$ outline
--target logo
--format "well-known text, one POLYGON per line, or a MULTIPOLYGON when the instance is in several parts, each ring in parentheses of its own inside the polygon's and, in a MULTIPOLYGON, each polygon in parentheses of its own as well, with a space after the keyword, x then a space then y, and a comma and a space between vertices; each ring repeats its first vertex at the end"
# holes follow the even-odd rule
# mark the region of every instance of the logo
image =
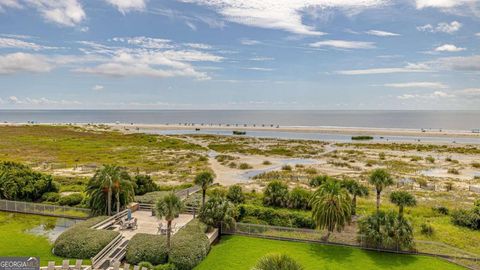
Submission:
POLYGON ((39 270, 40 268, 40 259, 37 257, 0 257, 0 270, 39 270))

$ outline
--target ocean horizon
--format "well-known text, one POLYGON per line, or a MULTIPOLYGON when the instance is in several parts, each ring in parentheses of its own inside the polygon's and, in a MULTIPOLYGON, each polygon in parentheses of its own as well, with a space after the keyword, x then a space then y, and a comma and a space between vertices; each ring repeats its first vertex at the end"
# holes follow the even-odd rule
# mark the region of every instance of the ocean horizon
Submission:
POLYGON ((461 130, 470 130, 480 128, 480 110, 356 110, 97 110, 76 110, 72 109, 66 110, 33 110, 21 109, 19 110, 0 110, 0 122, 19 123, 33 122, 38 123, 113 123, 117 122, 124 123, 147 124, 183 124, 188 123, 203 124, 231 124, 295 126, 305 126, 310 127, 321 126, 344 127, 379 128, 430 129, 461 130))

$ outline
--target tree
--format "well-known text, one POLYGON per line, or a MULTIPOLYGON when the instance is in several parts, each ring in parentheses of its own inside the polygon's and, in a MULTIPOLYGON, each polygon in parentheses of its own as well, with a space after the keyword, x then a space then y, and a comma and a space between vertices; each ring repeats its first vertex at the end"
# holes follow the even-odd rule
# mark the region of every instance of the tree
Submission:
POLYGON ((95 214, 103 214, 112 215, 112 206, 116 206, 118 212, 124 206, 134 200, 134 195, 133 184, 127 172, 123 169, 115 165, 105 165, 99 169, 91 179, 87 185, 86 192, 89 197, 89 206, 95 214), (116 198, 115 203, 112 202, 114 191, 116 198))
POLYGON ((390 194, 390 201, 395 204, 399 207, 399 216, 403 218, 404 207, 409 206, 416 206, 416 201, 415 197, 411 194, 405 191, 395 191, 390 194))
POLYGON ((219 196, 214 196, 209 199, 204 206, 201 208, 199 217, 201 221, 210 227, 219 228, 223 225, 227 229, 235 224, 235 217, 237 216, 237 212, 235 206, 231 202, 224 198, 219 196))
POLYGON ((357 197, 364 197, 368 196, 369 192, 368 188, 364 185, 361 184, 357 181, 353 179, 347 179, 342 182, 342 186, 347 190, 352 197, 352 215, 356 215, 356 203, 357 197))
POLYGON ((134 177, 135 187, 134 185, 135 195, 143 195, 146 193, 155 191, 159 190, 157 185, 153 180, 150 175, 137 175, 134 177))
POLYGON ((264 192, 263 204, 267 206, 274 206, 281 207, 286 206, 287 200, 288 202, 288 187, 285 183, 278 181, 271 181, 267 186, 264 192))
POLYGON ((360 220, 358 225, 359 229, 359 236, 358 240, 367 247, 400 250, 411 249, 413 246, 413 228, 409 222, 404 218, 400 216, 395 212, 392 211, 387 213, 380 211, 372 215, 360 220))
POLYGON ((239 185, 233 185, 229 187, 227 195, 227 199, 231 201, 232 203, 237 204, 243 203, 245 200, 245 196, 243 193, 242 187, 239 185))
POLYGON ((295 187, 295 188, 291 190, 288 196, 288 203, 287 203, 289 208, 306 210, 310 208, 310 202, 309 202, 312 195, 311 192, 303 188, 299 187, 295 187))
POLYGON ((157 218, 161 219, 165 218, 167 225, 167 255, 169 254, 171 245, 171 228, 172 222, 175 218, 179 216, 183 208, 183 203, 179 197, 172 192, 163 198, 158 200, 155 206, 155 210, 157 218))
POLYGON ((370 184, 374 185, 374 186, 376 190, 376 211, 379 212, 380 203, 381 197, 381 193, 383 189, 389 186, 394 184, 394 181, 390 174, 385 170, 383 169, 375 169, 370 175, 369 180, 368 180, 370 184))
POLYGON ((340 182, 329 180, 318 188, 313 195, 311 200, 312 212, 312 216, 316 224, 319 229, 326 229, 327 233, 323 238, 328 241, 329 236, 335 229, 340 232, 345 226, 345 225, 351 221, 351 200, 347 191, 341 186, 340 182))
POLYGON ((202 188, 202 208, 205 204, 205 202, 206 192, 208 188, 208 186, 212 184, 214 180, 214 176, 211 172, 207 171, 206 171, 199 173, 195 178, 194 183, 202 188))
POLYGON ((252 270, 300 270, 304 269, 300 264, 290 257, 284 254, 270 254, 261 258, 256 265, 252 270))

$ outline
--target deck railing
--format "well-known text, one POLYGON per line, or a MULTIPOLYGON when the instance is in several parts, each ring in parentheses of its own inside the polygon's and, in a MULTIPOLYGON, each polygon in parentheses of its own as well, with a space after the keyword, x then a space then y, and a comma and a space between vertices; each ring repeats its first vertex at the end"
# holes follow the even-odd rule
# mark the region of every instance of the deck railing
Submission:
POLYGON ((87 219, 91 213, 90 209, 73 207, 44 204, 19 201, 0 200, 0 211, 14 212, 18 213, 33 214, 48 216, 61 217, 67 218, 82 219, 87 219))

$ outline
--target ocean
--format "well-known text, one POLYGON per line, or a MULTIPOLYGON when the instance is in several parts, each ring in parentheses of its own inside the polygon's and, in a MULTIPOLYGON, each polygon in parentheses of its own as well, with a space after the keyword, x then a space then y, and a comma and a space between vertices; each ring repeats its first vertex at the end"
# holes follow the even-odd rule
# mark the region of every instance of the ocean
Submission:
POLYGON ((241 124, 256 125, 305 126, 367 127, 376 128, 438 129, 455 130, 467 130, 480 129, 480 110, 472 111, 402 111, 324 110, 0 110, 0 122, 6 122, 23 123, 31 121, 38 123, 112 123, 116 122, 142 124, 182 124, 186 123, 207 124, 241 124))

